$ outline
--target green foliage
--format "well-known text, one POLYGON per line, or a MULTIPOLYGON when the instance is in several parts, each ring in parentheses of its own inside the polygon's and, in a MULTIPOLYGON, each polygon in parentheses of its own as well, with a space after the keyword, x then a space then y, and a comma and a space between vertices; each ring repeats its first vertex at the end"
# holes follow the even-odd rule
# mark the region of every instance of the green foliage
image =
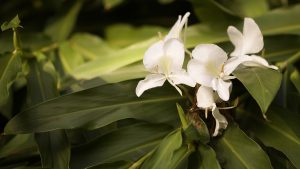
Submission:
POLYGON ((30 3, 23 1, 0 2, 1 26, 0 43, 0 169, 38 169, 42 168, 65 169, 195 169, 270 169, 300 169, 300 117, 299 113, 300 87, 299 63, 300 55, 300 3, 292 0, 254 0, 250 1, 234 0, 229 3, 224 0, 195 0, 183 1, 165 0, 149 1, 99 0, 53 1, 49 0, 37 1, 32 0, 30 3), (135 91, 139 80, 149 73, 143 65, 143 55, 150 46, 162 38, 159 34, 164 36, 175 22, 178 15, 190 9, 192 9, 185 37, 186 55, 190 49, 201 43, 214 43, 220 45, 228 54, 234 50, 225 31, 230 24, 242 29, 243 17, 252 17, 260 27, 264 36, 264 49, 261 54, 270 64, 279 66, 279 71, 257 67, 236 69, 234 76, 232 94, 228 102, 217 103, 220 113, 224 115, 230 124, 218 137, 211 136, 217 124, 210 112, 197 107, 195 95, 197 87, 179 86, 183 93, 181 97, 170 84, 147 91, 140 97, 136 96, 135 91), (24 28, 19 30, 21 20, 24 28), (15 16, 10 22, 3 22, 10 19, 15 16), (231 107, 233 101, 238 104, 231 107))

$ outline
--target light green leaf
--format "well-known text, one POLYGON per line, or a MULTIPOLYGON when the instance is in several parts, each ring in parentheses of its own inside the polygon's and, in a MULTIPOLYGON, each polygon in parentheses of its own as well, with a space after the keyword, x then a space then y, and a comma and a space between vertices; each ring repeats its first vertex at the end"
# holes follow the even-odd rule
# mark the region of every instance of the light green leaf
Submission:
POLYGON ((284 153, 289 159, 296 167, 296 168, 300 168, 299 155, 300 157, 300 140, 299 138, 288 125, 289 122, 285 122, 281 117, 275 114, 280 113, 287 113, 285 112, 275 112, 279 110, 278 109, 274 110, 270 110, 268 118, 268 121, 264 121, 255 117, 254 117, 252 112, 247 112, 240 109, 238 109, 239 112, 244 113, 249 116, 248 120, 251 120, 251 124, 246 127, 258 138, 263 142, 263 144, 269 147, 272 147, 284 153))
MULTIPOLYGON (((60 42, 66 39, 70 34, 71 33, 76 22, 76 20, 82 5, 84 1, 82 0, 76 0, 69 10, 64 14, 47 26, 44 32, 49 36, 53 39, 52 40, 60 42)), ((65 7, 63 7, 64 9, 65 11, 65 7)))
POLYGON ((72 71, 77 67, 83 64, 84 63, 84 59, 82 55, 81 54, 77 52, 71 47, 70 42, 62 42, 59 48, 59 57, 61 61, 63 67, 66 73, 68 73, 72 71))
POLYGON ((142 156, 155 147, 166 134, 172 130, 171 126, 166 125, 138 123, 136 124, 121 128, 117 130, 97 138, 86 145, 80 146, 72 150, 71 167, 72 169, 76 169, 94 166, 98 164, 103 164, 121 160, 124 160, 132 163, 139 159, 142 156))
POLYGON ((37 105, 19 114, 9 121, 5 128, 5 133, 16 133, 39 132, 43 132, 58 129, 69 129, 78 127, 97 128, 101 127, 121 119, 132 118, 159 123, 177 123, 177 115, 175 103, 183 99, 172 86, 167 85, 163 88, 152 89, 151 92, 146 92, 142 97, 138 98, 135 93, 135 89, 138 81, 127 81, 116 84, 109 84, 59 97, 55 99, 37 105))
POLYGON ((157 26, 145 26, 135 27, 131 25, 127 24, 116 24, 110 26, 106 28, 106 39, 109 44, 115 47, 122 48, 138 42, 146 40, 153 37, 158 36, 158 32, 160 32, 164 35, 167 31, 166 28, 161 27, 157 26))
POLYGON ((291 73, 290 78, 290 79, 296 88, 299 94, 300 94, 300 74, 298 70, 296 69, 291 73))
POLYGON ((22 26, 20 26, 20 21, 18 15, 17 15, 9 22, 4 22, 1 26, 1 30, 4 31, 8 29, 15 29, 22 26))
POLYGON ((160 169, 172 169, 173 163, 177 161, 173 161, 173 158, 176 158, 175 153, 178 149, 179 152, 181 145, 182 147, 182 136, 181 129, 178 129, 171 133, 163 139, 155 151, 143 164, 141 168, 142 169, 151 169, 155 168, 160 169))
POLYGON ((242 168, 249 169, 272 169, 270 161, 267 155, 257 143, 251 139, 241 130, 236 125, 232 125, 227 128, 223 136, 219 139, 217 141, 215 148, 217 154, 222 162, 224 159, 224 164, 221 165, 226 169, 244 169, 242 168))
POLYGON ((93 60, 97 58, 105 58, 114 52, 114 50, 104 41, 98 36, 87 33, 78 33, 74 35, 73 35, 71 39, 69 40, 70 42, 71 47, 78 53, 82 55, 88 60, 93 60))
POLYGON ((251 95, 256 101, 259 105, 264 116, 265 118, 265 114, 269 106, 273 100, 280 86, 282 77, 281 72, 277 71, 271 69, 259 67, 253 67, 249 68, 246 68, 238 69, 233 72, 234 76, 244 85, 251 95))
POLYGON ((19 55, 17 54, 3 54, 5 55, 0 55, 0 107, 2 107, 7 101, 10 95, 10 88, 22 67, 21 59, 19 55))
POLYGON ((130 46, 105 57, 106 58, 99 58, 83 65, 75 69, 71 74, 75 79, 89 79, 106 74, 107 74, 117 69, 128 65, 138 61, 142 60, 144 53, 149 46, 157 40, 158 39, 154 38, 146 41, 140 42, 136 44, 130 46))

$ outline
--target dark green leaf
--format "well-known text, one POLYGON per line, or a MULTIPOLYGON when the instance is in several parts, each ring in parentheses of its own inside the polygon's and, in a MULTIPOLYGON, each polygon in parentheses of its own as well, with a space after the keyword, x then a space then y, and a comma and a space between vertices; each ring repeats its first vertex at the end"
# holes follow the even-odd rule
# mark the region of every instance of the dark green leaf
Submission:
MULTIPOLYGON (((237 109, 241 112, 249 116, 248 120, 251 120, 251 124, 246 127, 258 138, 267 146, 272 147, 284 153, 297 168, 300 168, 300 163, 298 159, 300 155, 300 140, 295 133, 288 125, 289 122, 285 122, 281 117, 275 114, 277 114, 274 110, 270 110, 268 118, 268 122, 261 119, 254 117, 252 112, 247 112, 240 109, 237 109)), ((280 113, 286 113, 284 111, 280 113)), ((298 120, 299 122, 299 117, 298 120)))
POLYGON ((210 147, 208 145, 200 144, 198 147, 198 153, 200 154, 201 160, 199 169, 208 169, 206 168, 213 169, 221 169, 220 165, 216 157, 216 154, 214 150, 210 147))
MULTIPOLYGON (((41 56, 39 63, 37 60, 33 59, 29 61, 30 71, 28 77, 27 76, 28 82, 28 92, 29 96, 28 98, 30 105, 34 105, 55 97, 58 96, 57 85, 57 80, 54 65, 49 61, 47 61, 41 56)), ((41 157, 42 161, 42 165, 44 168, 61 169, 69 169, 70 153, 70 146, 68 142, 68 139, 64 130, 57 130, 49 132, 41 133, 35 133, 35 139, 37 143, 41 157)))
POLYGON ((21 59, 19 55, 13 54, 14 55, 8 54, 3 54, 5 55, 0 55, 0 107, 2 107, 7 101, 9 97, 10 93, 9 93, 11 85, 13 84, 13 82, 17 76, 18 73, 21 69, 21 59))
POLYGON ((297 90, 300 95, 300 74, 298 70, 296 69, 291 73, 290 78, 297 90))
POLYGON ((242 82, 242 83, 246 88, 259 105, 264 116, 269 106, 273 100, 275 96, 276 95, 281 83, 282 76, 280 72, 270 69, 258 67, 254 67, 250 68, 246 68, 240 69, 235 70, 233 74, 236 78, 242 82))
POLYGON ((86 167, 90 167, 99 164, 112 162, 122 160, 133 162, 137 160, 142 156, 155 147, 159 142, 172 128, 166 125, 159 125, 157 124, 153 125, 141 123, 121 128, 117 130, 102 136, 85 145, 79 147, 72 150, 71 167, 73 169, 81 168, 86 167))
POLYGON ((217 140, 216 147, 215 147, 217 154, 222 161, 224 161, 224 165, 222 162, 221 165, 226 169, 244 169, 242 168, 249 169, 272 169, 270 161, 267 155, 257 143, 251 139, 241 130, 236 125, 232 125, 227 128, 224 134, 221 138, 217 140))
POLYGON ((5 132, 8 133, 16 133, 39 132, 49 131, 57 129, 69 129, 78 127, 99 128, 121 119, 132 118, 144 120, 158 123, 165 122, 172 123, 177 122, 177 115, 175 103, 183 99, 175 90, 174 88, 169 85, 163 88, 153 89, 151 91, 147 92, 140 98, 136 97, 135 90, 138 81, 127 81, 122 83, 105 85, 67 95, 45 102, 29 109, 17 115, 6 125, 5 132))
POLYGON ((20 27, 20 21, 18 15, 17 15, 9 22, 4 22, 1 26, 1 30, 4 31, 8 29, 15 29, 19 27, 20 27))
POLYGON ((128 169, 130 167, 130 163, 129 162, 121 161, 117 161, 119 162, 106 163, 91 167, 87 168, 90 169, 128 169))

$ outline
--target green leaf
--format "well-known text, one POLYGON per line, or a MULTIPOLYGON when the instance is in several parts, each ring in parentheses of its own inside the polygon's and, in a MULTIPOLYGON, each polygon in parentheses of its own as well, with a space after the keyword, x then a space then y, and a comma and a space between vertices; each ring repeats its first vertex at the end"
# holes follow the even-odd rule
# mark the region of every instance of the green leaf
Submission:
POLYGON ((73 35, 71 39, 69 41, 72 48, 78 53, 84 56, 86 59, 91 60, 98 58, 102 58, 103 59, 113 53, 114 51, 109 45, 98 36, 86 33, 78 33, 74 35, 73 35))
POLYGON ((225 8, 217 2, 213 0, 200 0, 202 1, 194 0, 189 0, 193 5, 194 11, 196 16, 202 21, 207 24, 211 26, 212 30, 213 29, 216 27, 220 27, 225 28, 231 21, 231 23, 235 21, 236 18, 234 17, 232 12, 229 10, 225 8))
POLYGON ((171 133, 163 139, 155 151, 143 164, 141 168, 142 169, 151 169, 155 168, 160 169, 172 169, 173 163, 176 162, 173 158, 176 158, 175 153, 178 149, 179 152, 181 145, 182 147, 182 138, 181 129, 178 129, 171 133))
POLYGON ((53 131, 44 133, 36 133, 35 136, 36 141, 39 147, 39 149, 42 161, 42 164, 44 168, 60 169, 68 169, 69 167, 70 155, 70 145, 69 145, 67 136, 64 130, 55 130, 57 131, 53 131))
POLYGON ((1 26, 1 30, 4 31, 10 29, 15 29, 22 26, 20 26, 20 21, 18 15, 17 15, 9 22, 4 22, 1 26))
POLYGON ((238 69, 233 72, 234 76, 244 85, 251 95, 256 101, 259 105, 264 116, 265 118, 265 114, 268 108, 275 96, 276 95, 281 83, 282 76, 280 72, 271 69, 259 67, 251 67, 253 68, 248 68, 238 69))
MULTIPOLYGON (((300 139, 295 133, 288 125, 289 122, 286 122, 279 116, 275 114, 280 113, 287 113, 285 112, 275 112, 279 110, 278 109, 274 110, 270 110, 269 115, 268 117, 269 121, 265 121, 261 119, 254 117, 252 112, 247 112, 240 109, 238 109, 239 112, 244 113, 249 116, 248 120, 251 120, 251 125, 247 126, 248 130, 250 131, 258 138, 263 142, 263 144, 269 147, 272 147, 284 153, 289 159, 296 167, 296 168, 300 168, 299 155, 300 157, 300 139)), ((299 117, 298 119, 298 124, 299 122, 299 117)))
MULTIPOLYGON (((46 100, 51 99, 58 96, 57 85, 57 80, 53 64, 49 61, 45 60, 45 57, 40 53, 39 62, 35 59, 29 60, 30 71, 27 78, 28 84, 28 92, 29 96, 28 98, 30 105, 34 105, 42 102, 46 100)), ((41 133, 35 133, 35 139, 38 146, 42 161, 42 165, 44 168, 61 169, 69 169, 70 153, 70 147, 67 136, 64 130, 57 130, 49 132, 41 133)))
POLYGON ((59 48, 59 57, 60 59, 65 72, 68 73, 72 71, 77 67, 83 64, 84 63, 84 59, 82 55, 74 50, 69 42, 62 42, 59 48))
MULTIPOLYGON (((76 0, 69 10, 64 14, 47 26, 44 32, 49 36, 53 39, 52 40, 60 42, 66 39, 70 34, 71 33, 76 22, 77 17, 84 1, 82 0, 76 0)), ((64 10, 66 9, 63 6, 64 10)))
POLYGON ((249 1, 239 0, 233 0, 229 3, 225 1, 227 0, 220 0, 222 1, 218 1, 220 5, 229 10, 233 13, 232 14, 236 15, 242 18, 247 17, 255 17, 260 16, 264 14, 268 11, 268 4, 267 0, 253 0, 249 1))
POLYGON ((69 129, 79 127, 98 128, 119 120, 129 118, 134 118, 159 123, 165 122, 170 123, 178 122, 175 102, 185 99, 179 95, 174 88, 168 85, 163 88, 152 89, 151 92, 147 92, 140 98, 136 97, 135 90, 138 81, 128 81, 117 84, 110 84, 101 86, 59 97, 55 99, 37 105, 19 114, 9 121, 5 128, 5 133, 16 133, 39 132, 43 132, 58 129, 69 129))
POLYGON ((224 134, 221 138, 217 140, 215 147, 217 154, 222 162, 224 159, 224 164, 221 165, 226 169, 240 169, 244 168, 251 169, 272 169, 271 163, 267 155, 257 143, 251 139, 241 130, 236 125, 232 125, 227 128, 224 134))
POLYGON ((300 74, 298 70, 296 69, 291 73, 290 78, 290 79, 296 88, 299 94, 300 92, 300 74))
POLYGON ((128 169, 130 167, 130 163, 129 162, 121 161, 117 161, 119 162, 106 163, 91 167, 87 168, 90 169, 128 169))
POLYGON ((123 0, 103 0, 104 7, 106 10, 110 10, 110 9, 115 7, 119 5, 123 2, 125 1, 123 0))
POLYGON ((128 161, 132 163, 137 160, 142 156, 155 147, 166 134, 173 129, 167 125, 138 123, 136 124, 121 128, 98 138, 85 145, 76 148, 72 150, 71 167, 73 169, 89 167, 94 166, 98 164, 103 164, 112 162, 122 160, 128 161))
POLYGON ((107 74, 122 67, 126 66, 135 62, 142 60, 144 53, 149 46, 157 40, 157 38, 153 38, 146 41, 140 42, 136 44, 134 44, 121 50, 119 50, 105 57, 101 58, 97 58, 97 59, 82 65, 74 70, 71 74, 75 79, 91 79, 95 77, 100 76, 104 74, 107 74))
POLYGON ((206 168, 213 169, 221 169, 220 165, 216 157, 216 154, 214 150, 210 147, 208 145, 200 144, 198 147, 198 152, 200 156, 201 160, 199 169, 208 169, 206 168))
POLYGON ((127 24, 116 24, 108 27, 107 27, 105 31, 106 37, 107 42, 111 45, 115 47, 122 48, 148 39, 153 37, 158 36, 158 32, 160 32, 164 34, 167 32, 166 28, 161 27, 157 26, 145 26, 135 27, 131 25, 127 24))
POLYGON ((36 150, 36 146, 34 140, 34 138, 32 134, 19 134, 21 135, 11 136, 1 136, 0 139, 1 140, 0 145, 0 158, 4 158, 4 157, 22 154, 30 152, 35 152, 36 150))
POLYGON ((19 55, 17 54, 3 54, 5 55, 0 55, 0 107, 2 107, 7 101, 10 95, 10 88, 16 78, 18 73, 21 69, 22 65, 21 64, 21 59, 19 55))

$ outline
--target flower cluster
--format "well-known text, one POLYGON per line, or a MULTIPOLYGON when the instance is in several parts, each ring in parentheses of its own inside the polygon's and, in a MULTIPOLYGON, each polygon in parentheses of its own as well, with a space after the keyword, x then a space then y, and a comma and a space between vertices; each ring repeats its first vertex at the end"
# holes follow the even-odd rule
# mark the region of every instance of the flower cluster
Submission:
POLYGON ((227 32, 230 40, 235 48, 229 58, 225 51, 215 44, 200 44, 195 47, 191 53, 192 57, 187 66, 187 71, 183 69, 183 65, 186 49, 183 42, 182 35, 182 29, 187 23, 188 17, 191 13, 186 13, 182 18, 180 15, 177 21, 166 36, 164 38, 150 46, 145 53, 143 61, 145 67, 150 73, 145 79, 140 81, 136 88, 136 93, 138 97, 142 95, 143 92, 149 89, 161 86, 167 81, 182 95, 180 88, 176 85, 183 84, 193 87, 197 84, 201 85, 196 93, 197 105, 200 109, 211 110, 213 116, 216 122, 215 130, 212 136, 217 136, 220 130, 226 128, 228 123, 226 119, 219 111, 216 103, 229 100, 232 86, 231 78, 232 79, 236 78, 231 74, 234 70, 246 67, 261 66, 273 69, 277 69, 277 67, 269 64, 265 59, 257 55, 256 54, 262 50, 264 45, 262 34, 258 26, 252 18, 244 18, 244 23, 243 32, 241 32, 233 26, 229 26, 227 32))

